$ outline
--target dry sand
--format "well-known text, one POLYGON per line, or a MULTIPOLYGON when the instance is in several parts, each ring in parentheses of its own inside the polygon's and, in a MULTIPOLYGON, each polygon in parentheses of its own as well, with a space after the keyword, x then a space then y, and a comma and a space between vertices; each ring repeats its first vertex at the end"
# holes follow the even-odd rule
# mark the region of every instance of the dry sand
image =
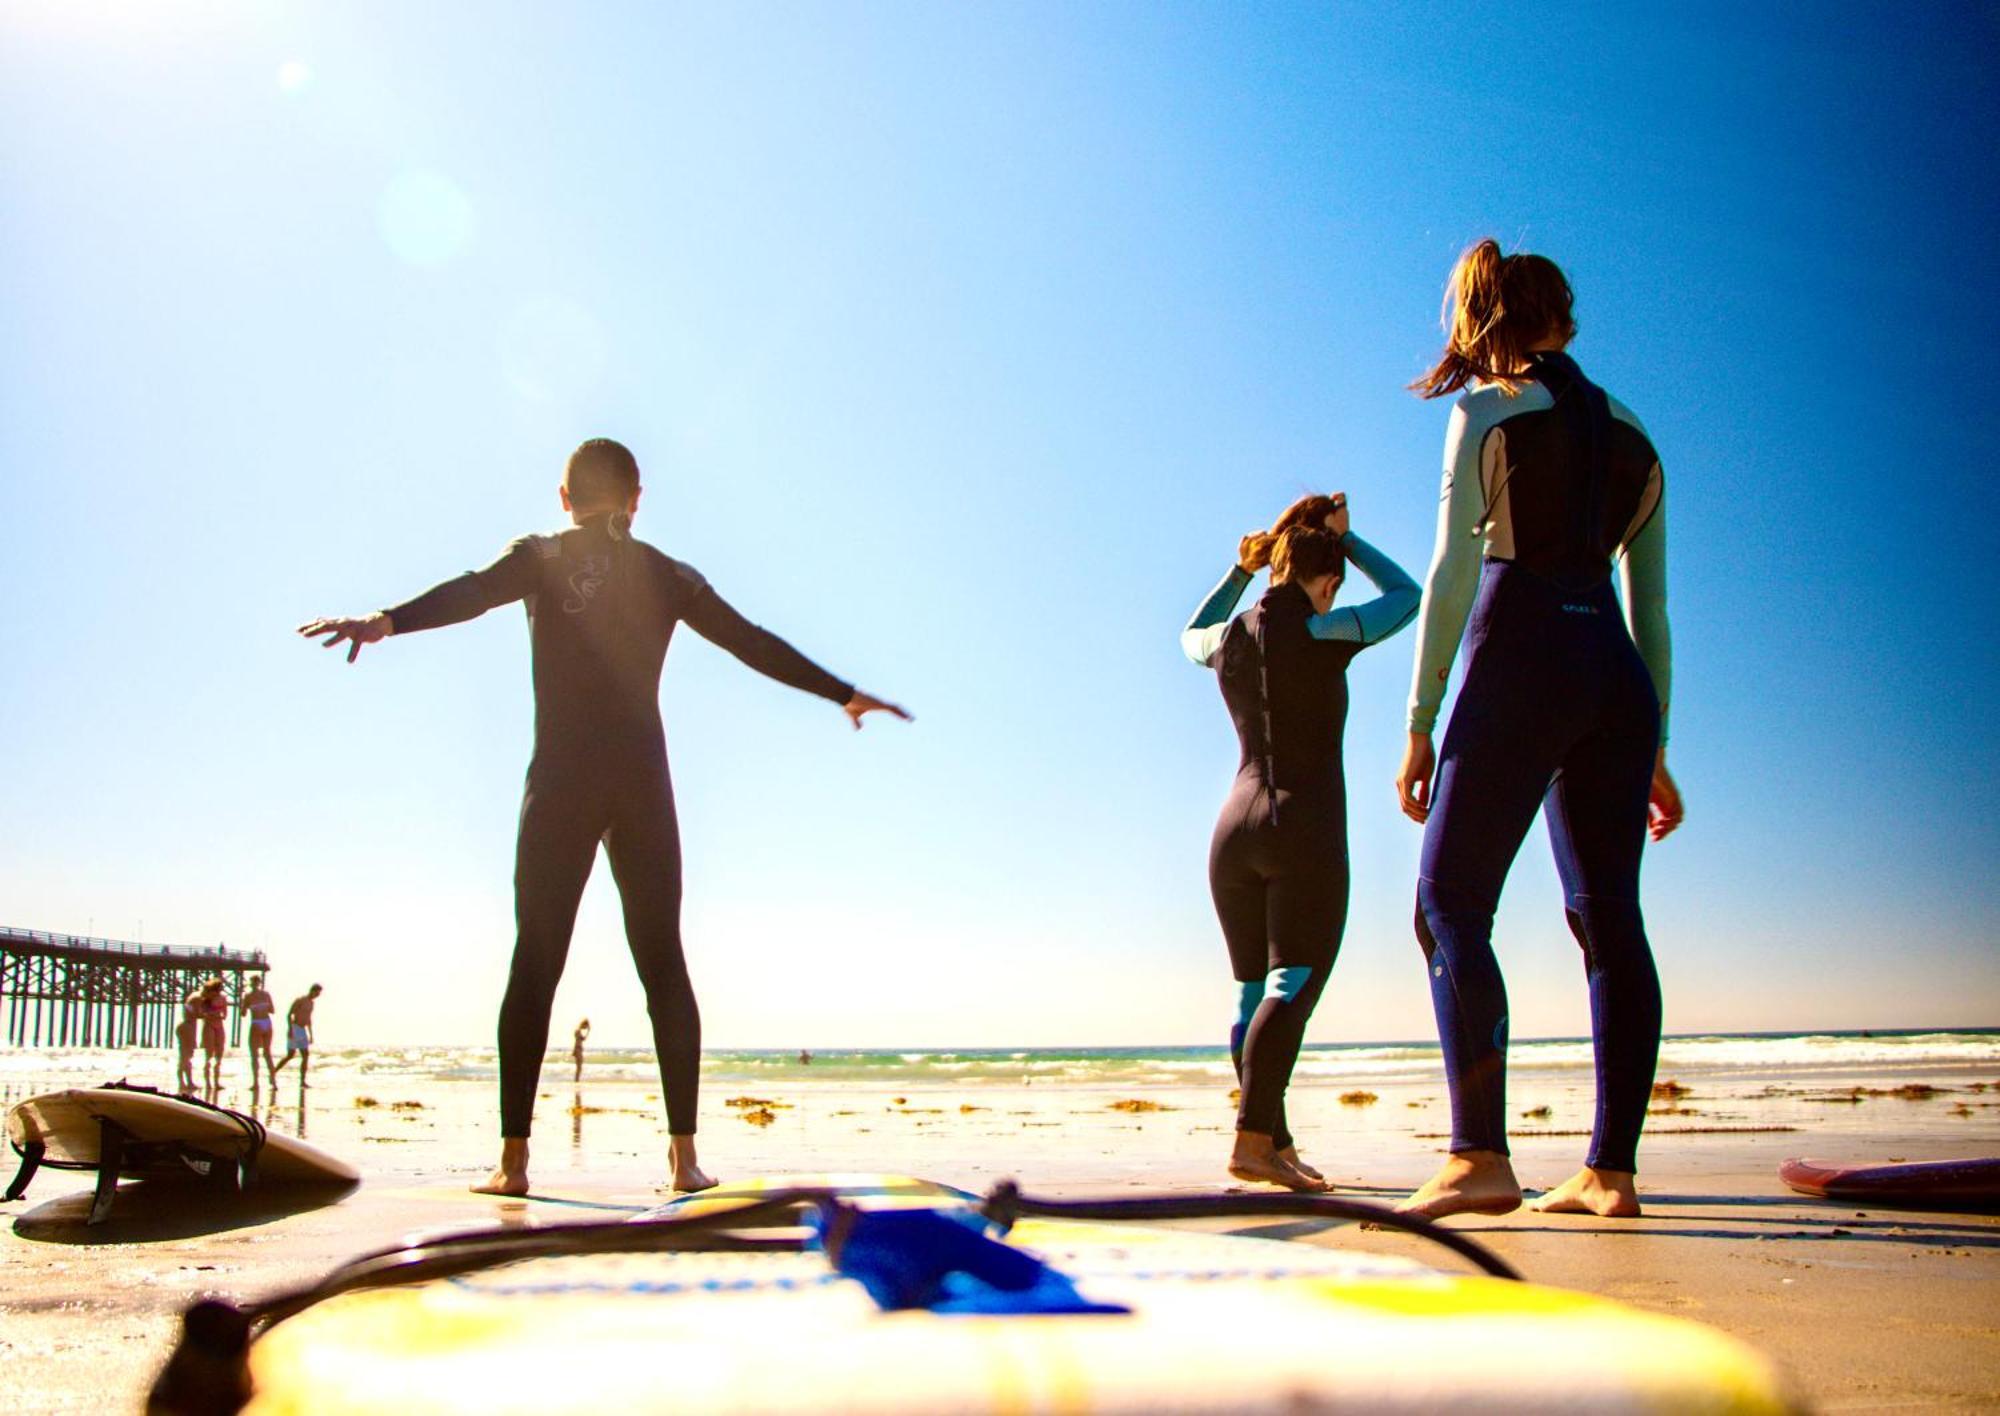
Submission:
MULTIPOLYGON (((1705 1078, 1654 1118, 1642 1158, 1643 1218, 1625 1221, 1519 1214, 1454 1220, 1537 1279, 1720 1325, 1777 1358, 1824 1411, 2000 1407, 2000 1219, 1837 1206, 1790 1195, 1773 1175, 1779 1160, 1799 1154, 1850 1162, 2000 1154, 2000 1079, 1967 1070, 1931 1069, 1915 1075, 1705 1078), (1915 1083, 1947 1089, 1920 1099, 1852 1093, 1915 1083)), ((150 1186, 128 1186, 108 1224, 86 1231, 87 1177, 45 1171, 25 1200, 0 1208, 0 1408, 14 1413, 135 1407, 189 1300, 203 1293, 251 1296, 313 1277, 341 1259, 413 1232, 488 1222, 557 1223, 658 1203, 664 1140, 656 1089, 637 1084, 549 1086, 540 1104, 533 1170, 540 1201, 501 1201, 467 1194, 496 1146, 487 1085, 410 1086, 368 1094, 337 1084, 300 1094, 290 1080, 259 1116, 361 1165, 365 1183, 331 1204, 288 1212, 276 1193, 200 1210, 150 1186)), ((803 1071, 797 1081, 761 1085, 754 1098, 713 1086, 703 1100, 703 1160, 721 1178, 816 1171, 891 1171, 979 1189, 1005 1176, 1051 1195, 1221 1188, 1232 1115, 1226 1094, 1214 1086, 1109 1091, 1059 1084, 881 1088, 813 1083, 803 1071)), ((1447 1118, 1441 1088, 1371 1084, 1374 1100, 1341 1102, 1342 1087, 1297 1088, 1291 1110, 1303 1149, 1347 1195, 1390 1200, 1410 1189, 1436 1165, 1447 1118)), ((1588 1080, 1521 1073, 1512 1085, 1518 1121, 1517 1168, 1531 1188, 1555 1184, 1579 1162, 1589 1115, 1588 1080)), ((1287 1226, 1283 1238, 1450 1261, 1393 1232, 1287 1226)), ((0 1105, 21 1099, 29 1087, 0 1079, 0 1105)))

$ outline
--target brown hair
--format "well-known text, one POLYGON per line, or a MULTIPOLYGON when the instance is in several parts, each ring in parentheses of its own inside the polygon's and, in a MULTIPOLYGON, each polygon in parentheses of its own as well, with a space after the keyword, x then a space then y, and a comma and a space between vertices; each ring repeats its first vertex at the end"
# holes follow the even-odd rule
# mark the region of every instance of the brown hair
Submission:
POLYGON ((608 438, 592 438, 579 445, 567 461, 564 478, 572 504, 588 508, 610 503, 622 509, 640 486, 639 468, 634 456, 623 444, 608 438))
POLYGON ((1520 372, 1528 366, 1528 347, 1553 335, 1566 339, 1575 335, 1571 287, 1558 266, 1543 256, 1525 253, 1503 256, 1497 241, 1487 237, 1464 251, 1448 277, 1441 317, 1447 344, 1436 365, 1409 386, 1424 399, 1452 394, 1477 378, 1497 382, 1513 391, 1520 372))
POLYGON ((1268 531, 1257 531, 1244 536, 1239 543, 1239 564, 1252 572, 1269 566, 1273 584, 1310 579, 1329 573, 1344 576, 1344 557, 1338 536, 1325 527, 1325 522, 1341 505, 1332 496, 1307 495, 1294 502, 1268 531))

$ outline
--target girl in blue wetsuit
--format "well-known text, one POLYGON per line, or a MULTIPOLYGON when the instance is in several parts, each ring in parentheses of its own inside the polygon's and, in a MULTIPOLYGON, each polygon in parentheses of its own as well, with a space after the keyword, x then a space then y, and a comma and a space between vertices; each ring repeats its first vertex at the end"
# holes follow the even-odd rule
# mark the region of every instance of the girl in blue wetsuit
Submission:
POLYGON ((1306 1190, 1325 1189, 1321 1174, 1300 1159, 1285 1120, 1284 1097, 1309 1018, 1327 980, 1343 934, 1348 892, 1346 814, 1342 745, 1347 708, 1346 665, 1359 651, 1401 629, 1417 611, 1418 588, 1398 566, 1349 531, 1344 497, 1313 496, 1296 502, 1271 530, 1242 540, 1237 564, 1204 602, 1182 634, 1189 659, 1215 670, 1241 745, 1240 769, 1212 836, 1210 885, 1238 987, 1238 1008, 1230 1043, 1241 1090, 1237 1136, 1228 1169, 1239 1178, 1306 1190), (1349 560, 1383 592, 1368 604, 1332 608, 1349 560), (1269 566, 1272 586, 1249 612, 1230 618, 1255 572, 1269 566))
POLYGON ((1428 1215, 1508 1212, 1522 1199, 1507 1153, 1504 1092, 1508 1005, 1491 943, 1493 914, 1509 867, 1538 808, 1545 817, 1589 982, 1597 1066, 1597 1109, 1586 1167, 1539 1202, 1544 1210, 1636 1215, 1636 1149, 1652 1084, 1661 1026, 1661 996, 1637 898, 1643 839, 1663 839, 1681 820, 1680 798, 1664 763, 1671 650, 1665 606, 1665 509, 1660 461, 1638 419, 1593 384, 1564 350, 1574 333, 1571 289, 1558 267, 1539 255, 1505 255, 1488 239, 1462 256, 1447 287, 1447 350, 1416 390, 1430 398, 1463 390, 1448 426, 1438 544, 1424 592, 1406 754, 1398 784, 1404 812, 1425 825, 1416 912, 1452 1098, 1452 1158, 1401 1207, 1428 1215), (1461 638, 1470 658, 1439 759, 1430 735, 1461 638))

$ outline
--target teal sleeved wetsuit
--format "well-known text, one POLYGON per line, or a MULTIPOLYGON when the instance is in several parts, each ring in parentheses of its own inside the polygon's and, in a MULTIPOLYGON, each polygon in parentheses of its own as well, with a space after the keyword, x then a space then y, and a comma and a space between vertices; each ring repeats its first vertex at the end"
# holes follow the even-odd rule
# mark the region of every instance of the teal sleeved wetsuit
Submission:
POLYGON ((1346 667, 1357 653, 1408 625, 1419 603, 1417 586, 1393 561, 1350 532, 1341 541, 1346 557, 1381 590, 1372 601, 1318 614, 1297 584, 1275 585, 1245 614, 1229 618, 1253 577, 1235 567, 1206 599, 1182 634, 1183 650, 1192 661, 1214 669, 1242 749, 1239 769, 1212 836, 1209 864, 1211 891, 1240 992, 1230 1045, 1241 1088, 1238 1128, 1270 1135, 1281 1150, 1292 1143, 1284 1112, 1284 1096, 1310 1016, 1326 982, 1343 934, 1348 891, 1346 814, 1342 745, 1347 708, 1346 667))
POLYGON ((1562 353, 1544 353, 1517 394, 1489 385, 1461 397, 1450 422, 1437 553, 1426 586, 1410 709, 1412 730, 1430 731, 1462 636, 1469 648, 1465 678, 1442 746, 1421 857, 1416 927, 1427 961, 1453 1107, 1452 1151, 1507 1151, 1504 1087, 1509 1010, 1491 940, 1493 917, 1506 875, 1538 808, 1544 813, 1564 888, 1568 922, 1585 955, 1596 1043, 1598 1098, 1589 1165, 1632 1172, 1657 1055, 1661 1014, 1659 985, 1639 907, 1639 877, 1655 751, 1664 739, 1671 666, 1665 588, 1665 511, 1660 460, 1643 428, 1562 353), (1611 587, 1614 559, 1622 581, 1623 605, 1611 587))

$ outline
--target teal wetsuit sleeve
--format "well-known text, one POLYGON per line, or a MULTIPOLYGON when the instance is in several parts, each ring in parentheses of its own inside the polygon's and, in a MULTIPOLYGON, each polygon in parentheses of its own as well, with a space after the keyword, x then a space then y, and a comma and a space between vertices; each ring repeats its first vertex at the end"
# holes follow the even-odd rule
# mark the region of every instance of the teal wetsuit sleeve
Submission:
POLYGON ((1393 635, 1410 622, 1419 607, 1420 595, 1417 585, 1398 564, 1350 531, 1344 534, 1341 542, 1347 557, 1381 593, 1376 598, 1358 606, 1342 606, 1308 618, 1308 630, 1315 639, 1373 645, 1393 635))
POLYGON ((1670 627, 1667 610, 1666 560, 1667 534, 1663 491, 1648 521, 1627 541, 1620 563, 1621 595, 1628 627, 1652 679, 1660 705, 1660 741, 1663 747, 1667 741, 1672 672, 1670 627))
POLYGON ((1475 425, 1462 401, 1453 411, 1447 433, 1436 547, 1423 591, 1408 720, 1410 731, 1428 733, 1433 729, 1477 589, 1482 551, 1476 530, 1483 510, 1483 485, 1480 466, 1485 430, 1483 423, 1475 425))
POLYGON ((1234 610, 1251 581, 1252 576, 1238 565, 1231 567, 1230 571, 1201 604, 1182 632, 1181 642, 1184 652, 1193 663, 1207 667, 1220 644, 1234 610))

